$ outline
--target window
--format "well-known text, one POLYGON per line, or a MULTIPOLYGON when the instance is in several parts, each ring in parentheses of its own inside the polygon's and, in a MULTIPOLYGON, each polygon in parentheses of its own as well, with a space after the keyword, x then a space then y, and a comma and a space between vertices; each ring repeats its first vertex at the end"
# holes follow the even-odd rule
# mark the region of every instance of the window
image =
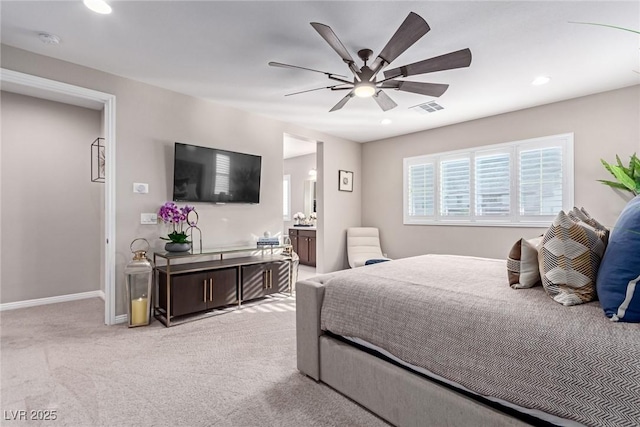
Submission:
POLYGON ((283 221, 291 221, 291 185, 290 187, 291 179, 291 175, 284 175, 283 184, 283 221))
POLYGON ((215 176, 214 195, 222 194, 229 195, 229 189, 230 159, 229 155, 224 154, 216 153, 216 167, 215 176))
POLYGON ((470 212, 470 162, 469 158, 458 158, 454 159, 443 159, 440 163, 440 215, 449 217, 462 216, 469 216, 470 212))
POLYGON ((434 198, 435 194, 435 167, 433 163, 422 163, 409 166, 408 196, 409 200, 408 208, 410 216, 421 217, 432 217, 435 213, 435 202, 434 198))
POLYGON ((518 226, 538 226, 549 223, 561 209, 573 207, 573 134, 559 135, 480 147, 469 150, 441 153, 404 159, 404 224, 436 224, 518 226))
POLYGON ((477 216, 486 217, 495 217, 508 216, 511 211, 511 185, 510 181, 511 159, 510 153, 498 152, 490 154, 480 154, 475 157, 475 212, 477 216))

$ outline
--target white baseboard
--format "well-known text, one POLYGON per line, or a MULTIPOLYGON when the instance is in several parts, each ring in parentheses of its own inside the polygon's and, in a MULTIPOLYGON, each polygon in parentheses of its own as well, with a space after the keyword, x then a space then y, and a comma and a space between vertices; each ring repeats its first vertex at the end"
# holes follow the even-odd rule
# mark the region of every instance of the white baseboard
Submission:
POLYGON ((123 314, 115 317, 115 324, 127 323, 128 321, 128 316, 127 314, 123 314))
POLYGON ((92 291, 80 293, 64 295, 52 297, 20 301, 8 303, 0 304, 0 311, 10 310, 44 305, 79 300, 99 297, 97 298, 105 299, 105 295, 103 291, 99 290, 97 291, 92 291))

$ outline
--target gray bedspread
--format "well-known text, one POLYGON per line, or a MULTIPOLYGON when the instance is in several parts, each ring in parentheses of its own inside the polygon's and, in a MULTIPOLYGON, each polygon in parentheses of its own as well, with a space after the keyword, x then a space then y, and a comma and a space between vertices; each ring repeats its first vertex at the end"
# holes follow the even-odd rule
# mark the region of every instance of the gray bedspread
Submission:
POLYGON ((640 325, 611 322, 606 318, 597 302, 576 306, 566 307, 552 301, 541 287, 514 290, 509 287, 506 274, 506 261, 445 255, 426 255, 367 266, 334 274, 325 283, 325 295, 321 313, 321 329, 340 335, 360 338, 386 350, 403 361, 426 369, 482 395, 502 399, 520 406, 535 409, 592 426, 640 426, 640 325))

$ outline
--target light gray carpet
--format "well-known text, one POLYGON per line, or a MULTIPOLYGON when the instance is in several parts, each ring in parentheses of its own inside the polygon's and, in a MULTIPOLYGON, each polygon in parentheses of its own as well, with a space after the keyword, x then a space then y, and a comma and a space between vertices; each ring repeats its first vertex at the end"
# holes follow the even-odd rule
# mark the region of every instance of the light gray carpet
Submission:
POLYGON ((295 302, 293 297, 276 301, 265 300, 257 305, 234 312, 168 328, 155 321, 151 326, 130 329, 123 325, 108 327, 103 325, 103 301, 95 299, 0 312, 1 387, 0 415, 17 410, 55 409, 58 419, 52 422, 0 420, 2 426, 52 425, 61 426, 386 426, 383 421, 331 389, 300 374, 295 367, 295 302))

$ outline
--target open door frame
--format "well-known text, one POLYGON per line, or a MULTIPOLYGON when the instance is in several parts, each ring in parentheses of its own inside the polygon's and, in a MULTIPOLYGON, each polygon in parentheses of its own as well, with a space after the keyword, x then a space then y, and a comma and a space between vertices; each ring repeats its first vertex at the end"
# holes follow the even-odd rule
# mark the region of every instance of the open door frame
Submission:
POLYGON ((116 193, 115 185, 116 167, 115 161, 116 139, 116 99, 115 95, 35 76, 11 70, 0 68, 0 81, 25 88, 30 96, 59 100, 64 99, 69 100, 64 102, 73 103, 73 100, 95 102, 103 104, 103 117, 105 144, 105 218, 104 241, 105 249, 104 253, 105 313, 105 324, 112 325, 116 323, 115 284, 115 253, 116 235, 115 231, 116 193))

